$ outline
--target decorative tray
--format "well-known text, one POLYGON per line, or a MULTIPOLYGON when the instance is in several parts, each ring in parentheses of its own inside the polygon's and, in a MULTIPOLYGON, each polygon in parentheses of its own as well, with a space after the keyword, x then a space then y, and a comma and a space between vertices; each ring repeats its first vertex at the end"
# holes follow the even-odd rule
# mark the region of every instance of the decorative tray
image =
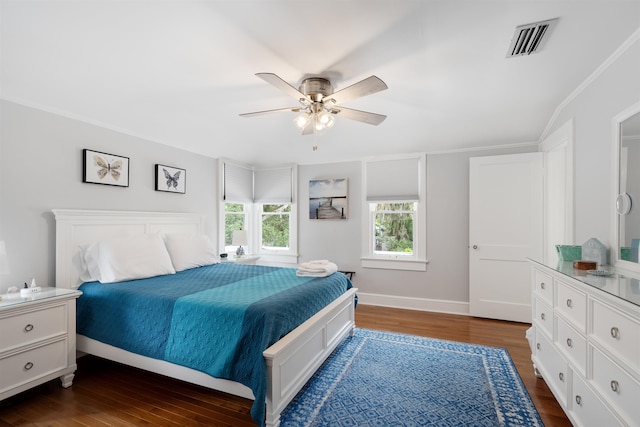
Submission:
POLYGON ((595 276, 599 276, 608 277, 612 276, 616 273, 615 272, 606 270, 589 270, 588 269, 587 274, 595 276))

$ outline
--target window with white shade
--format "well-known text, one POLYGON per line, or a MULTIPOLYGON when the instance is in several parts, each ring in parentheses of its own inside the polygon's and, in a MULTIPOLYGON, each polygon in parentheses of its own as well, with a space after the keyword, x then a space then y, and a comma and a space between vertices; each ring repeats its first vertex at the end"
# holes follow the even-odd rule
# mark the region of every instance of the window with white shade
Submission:
POLYGON ((246 229, 248 244, 244 247, 247 253, 260 254, 261 260, 286 263, 297 263, 296 204, 294 199, 296 166, 292 166, 264 169, 255 169, 251 167, 225 161, 221 163, 222 175, 222 199, 224 222, 220 234, 224 236, 223 248, 227 252, 233 253, 236 248, 232 241, 233 231, 246 229))
POLYGON ((426 223, 426 180, 425 176, 426 160, 424 154, 401 158, 366 160, 363 165, 363 179, 365 187, 366 218, 363 218, 363 246, 362 267, 425 271, 426 267, 426 239, 425 235, 426 223))

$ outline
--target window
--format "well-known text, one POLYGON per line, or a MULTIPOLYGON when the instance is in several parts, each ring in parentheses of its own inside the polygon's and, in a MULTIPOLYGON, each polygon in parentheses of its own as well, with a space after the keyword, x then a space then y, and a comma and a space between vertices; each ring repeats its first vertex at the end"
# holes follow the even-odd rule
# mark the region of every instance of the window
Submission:
POLYGON ((417 203, 413 202, 397 203, 370 203, 370 208, 374 217, 371 222, 375 224, 374 230, 373 247, 374 254, 385 255, 413 256, 414 252, 414 225, 416 214, 417 203))
POLYGON ((243 230, 247 228, 245 223, 247 223, 245 205, 241 203, 224 203, 224 247, 226 252, 235 251, 236 247, 232 244, 233 232, 237 230, 243 230))
POLYGON ((221 162, 222 178, 222 215, 225 221, 220 225, 221 246, 228 252, 236 250, 232 243, 233 231, 242 229, 248 231, 248 252, 261 255, 261 261, 281 263, 297 263, 297 236, 295 231, 297 227, 296 203, 293 197, 294 193, 296 166, 265 169, 257 169, 228 162, 221 162))
POLYGON ((414 157, 365 161, 363 167, 365 190, 366 218, 363 218, 364 233, 362 263, 362 267, 422 271, 426 270, 426 240, 424 233, 426 226, 426 212, 424 200, 426 200, 425 171, 426 160, 424 155, 415 155, 414 157))
POLYGON ((290 246, 290 226, 291 204, 263 204, 261 218, 261 248, 265 251, 288 251, 290 246))

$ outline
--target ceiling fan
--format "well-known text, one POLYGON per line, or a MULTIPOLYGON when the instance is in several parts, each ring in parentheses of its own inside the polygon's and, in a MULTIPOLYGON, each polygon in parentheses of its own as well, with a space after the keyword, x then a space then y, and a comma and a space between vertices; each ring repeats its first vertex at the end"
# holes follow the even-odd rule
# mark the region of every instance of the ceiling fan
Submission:
POLYGON ((301 131, 303 135, 316 134, 332 127, 337 116, 373 125, 377 125, 386 119, 386 115, 379 114, 352 109, 340 106, 344 102, 375 93, 387 89, 387 85, 379 78, 375 76, 371 76, 334 93, 332 84, 327 78, 319 77, 312 77, 304 79, 298 89, 292 86, 274 73, 257 73, 256 76, 271 84, 297 100, 300 106, 239 114, 243 117, 250 117, 273 113, 285 112, 289 111, 299 113, 293 121, 301 131))

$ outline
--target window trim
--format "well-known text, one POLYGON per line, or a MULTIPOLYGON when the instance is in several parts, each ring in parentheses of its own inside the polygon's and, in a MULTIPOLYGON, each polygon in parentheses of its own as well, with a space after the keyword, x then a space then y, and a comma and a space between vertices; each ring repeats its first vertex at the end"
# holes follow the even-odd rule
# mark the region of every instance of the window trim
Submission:
POLYGON ((363 211, 362 220, 362 246, 361 267, 366 268, 374 268, 396 270, 425 271, 428 261, 426 256, 426 154, 419 154, 362 160, 362 181, 364 185, 362 196, 363 211), (371 210, 371 203, 394 203, 416 202, 416 208, 414 222, 414 253, 408 256, 400 254, 396 255, 375 253, 374 247, 375 231, 375 210, 371 210), (395 161, 404 159, 418 159, 418 165, 418 200, 412 199, 405 199, 400 195, 386 197, 382 200, 367 200, 367 162, 395 161))

